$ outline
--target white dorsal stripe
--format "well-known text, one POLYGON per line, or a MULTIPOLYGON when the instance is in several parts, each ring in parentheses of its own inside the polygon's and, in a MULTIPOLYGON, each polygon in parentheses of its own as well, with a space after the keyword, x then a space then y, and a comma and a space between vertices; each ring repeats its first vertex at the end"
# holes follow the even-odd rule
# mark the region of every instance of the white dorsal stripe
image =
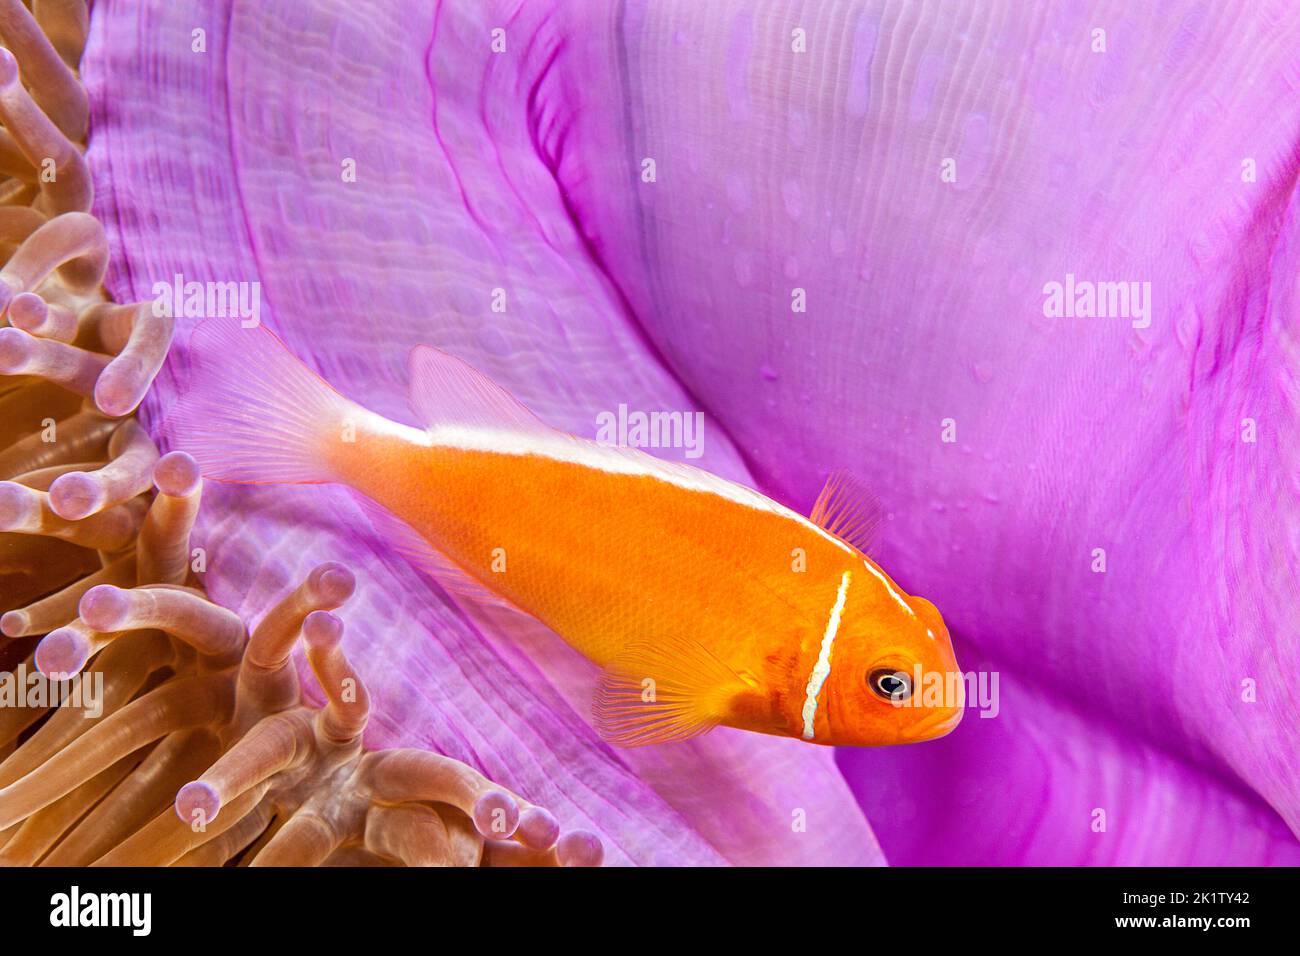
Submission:
POLYGON ((605 445, 549 429, 527 432, 446 425, 439 425, 428 432, 427 442, 436 446, 518 456, 537 455, 613 474, 647 476, 693 491, 717 495, 736 504, 789 518, 848 554, 854 553, 849 546, 805 517, 752 489, 690 465, 663 460, 633 448, 605 445))
POLYGON ((810 674, 806 687, 802 716, 804 724, 803 731, 803 739, 812 741, 814 737, 814 725, 819 696, 823 686, 831 671, 831 654, 845 604, 851 577, 851 571, 845 571, 842 576, 835 601, 822 640, 818 658, 810 674))
POLYGON ((911 606, 906 602, 890 583, 887 578, 880 573, 869 561, 864 561, 864 565, 868 571, 870 573, 879 580, 893 600, 910 616, 915 617, 915 613, 911 606))

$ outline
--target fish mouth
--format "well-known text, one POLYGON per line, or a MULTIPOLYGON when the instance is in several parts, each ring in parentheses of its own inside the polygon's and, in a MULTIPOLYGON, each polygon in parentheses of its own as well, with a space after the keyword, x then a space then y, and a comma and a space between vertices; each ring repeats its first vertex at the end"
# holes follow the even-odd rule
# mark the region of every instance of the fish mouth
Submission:
POLYGON ((902 732, 901 737, 904 742, 918 742, 942 737, 956 727, 963 717, 963 710, 959 708, 954 710, 945 709, 926 717, 902 732))

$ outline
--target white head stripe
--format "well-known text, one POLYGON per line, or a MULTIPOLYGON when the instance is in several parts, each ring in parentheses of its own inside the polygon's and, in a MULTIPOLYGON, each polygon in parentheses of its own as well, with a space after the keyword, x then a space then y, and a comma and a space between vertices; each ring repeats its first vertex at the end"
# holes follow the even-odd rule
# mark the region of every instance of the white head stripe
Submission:
POLYGON ((819 694, 831 670, 830 659, 833 645, 840 623, 851 578, 851 572, 845 571, 842 576, 835 601, 822 640, 818 658, 810 674, 806 687, 802 716, 804 724, 803 739, 811 741, 814 737, 814 723, 819 694))

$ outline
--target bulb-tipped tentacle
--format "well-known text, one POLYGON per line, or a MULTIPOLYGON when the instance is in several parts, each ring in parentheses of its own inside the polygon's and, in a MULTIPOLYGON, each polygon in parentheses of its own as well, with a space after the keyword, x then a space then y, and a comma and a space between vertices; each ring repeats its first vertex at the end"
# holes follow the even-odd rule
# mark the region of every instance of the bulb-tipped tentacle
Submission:
POLYGON ((0 375, 38 375, 78 395, 89 397, 93 395, 101 374, 109 362, 109 357, 72 346, 53 339, 40 338, 16 327, 0 328, 0 375))
POLYGON ((341 606, 355 590, 355 577, 341 564, 330 562, 316 567, 301 584, 273 607, 253 631, 240 669, 238 723, 244 727, 262 714, 287 708, 298 701, 297 676, 289 665, 289 658, 306 617, 314 611, 329 611, 341 606))
MULTIPOLYGON (((26 238, 0 271, 0 303, 7 309, 14 297, 22 293, 33 292, 55 272, 70 290, 77 292, 88 292, 99 286, 107 269, 109 250, 103 227, 98 220, 84 212, 66 212, 43 223, 26 238)), ((3 109, 4 93, 0 89, 0 113, 3 109)), ((4 58, 0 55, 0 71, 4 58)))
POLYGON ((222 807, 241 794, 279 773, 303 765, 312 752, 314 739, 310 716, 302 709, 269 716, 257 724, 197 779, 185 785, 176 795, 175 810, 180 819, 187 822, 200 818, 208 821, 216 819, 222 807))
POLYGON ((51 510, 66 520, 82 520, 107 508, 133 499, 149 490, 152 485, 154 465, 159 459, 158 450, 147 433, 135 421, 125 421, 112 437, 108 446, 109 462, 96 471, 71 471, 55 479, 48 491, 51 510))
MULTIPOLYGON (((18 0, 0 0, 0 33, 19 64, 32 89, 35 102, 70 140, 79 140, 86 135, 89 113, 88 97, 76 76, 48 37, 41 22, 18 0)), ((65 5, 54 21, 66 30, 72 25, 65 5)))
POLYGON ((204 599, 195 593, 171 585, 148 585, 127 589, 105 584, 90 589, 82 597, 79 606, 81 620, 99 632, 153 629, 161 630, 193 648, 216 668, 237 662, 246 638, 243 622, 236 614, 204 599))
POLYGON ((274 815, 274 811, 268 800, 263 800, 237 823, 181 856, 173 865, 191 867, 218 867, 241 855, 248 856, 244 852, 266 831, 274 815))
POLYGON ((215 821, 196 821, 188 825, 177 817, 174 808, 168 807, 146 824, 111 850, 93 862, 94 866, 120 867, 125 866, 169 866, 193 850, 238 825, 247 815, 255 810, 265 794, 270 784, 263 784, 235 799, 215 821))
POLYGON ((87 347, 99 347, 112 355, 99 378, 94 390, 95 403, 106 415, 119 416, 131 413, 140 403, 165 360, 174 332, 174 320, 168 315, 159 313, 150 301, 127 305, 107 303, 91 306, 81 318, 82 324, 94 328, 95 332, 87 334, 87 347))
POLYGON ((10 51, 0 47, 0 121, 12 136, 17 147, 33 167, 42 170, 48 168, 54 175, 40 177, 40 201, 43 211, 54 215, 75 211, 88 213, 93 201, 93 187, 87 165, 81 151, 56 124, 49 120, 20 81, 18 62, 10 51))
POLYGON ((80 618, 65 626, 55 629, 45 636, 37 646, 34 656, 36 667, 50 679, 61 680, 80 674, 89 659, 127 631, 97 631, 91 628, 80 618))
POLYGON ((125 636, 105 649, 88 672, 79 676, 86 681, 103 680, 97 696, 101 715, 87 719, 84 708, 58 707, 40 728, 0 765, 0 786, 12 783, 40 766, 108 716, 121 709, 139 692, 151 675, 175 659, 170 641, 158 631, 125 636))
POLYGON ((258 867, 273 866, 316 866, 322 864, 342 842, 342 838, 331 822, 308 810, 301 810, 290 817, 268 842, 252 858, 250 865, 258 867))
POLYGON ((139 759, 138 754, 129 754, 64 796, 28 817, 0 852, 0 866, 33 866, 73 827, 84 812, 85 806, 95 804, 129 774, 139 759))
POLYGON ((44 861, 47 865, 82 866, 91 863, 170 806, 177 788, 213 761, 220 752, 219 740, 208 727, 171 733, 156 745, 107 796, 90 811, 44 861))
POLYGON ((15 475, 66 463, 104 459, 109 439, 119 423, 105 417, 93 410, 83 410, 61 419, 49 416, 39 429, 0 451, 0 475, 15 475))
POLYGON ((5 828, 58 799, 121 758, 175 731, 219 722, 228 718, 233 699, 230 679, 225 674, 183 679, 163 685, 100 721, 31 772, 0 790, 0 828, 5 828))
POLYGON ((100 570, 24 607, 9 611, 0 616, 0 630, 6 637, 15 638, 43 634, 70 623, 78 616, 78 606, 82 596, 90 589, 101 584, 124 586, 134 582, 136 574, 136 561, 133 553, 128 553, 100 570))
POLYGON ((501 788, 473 769, 449 757, 415 749, 399 749, 371 755, 363 767, 365 780, 379 799, 390 803, 432 801, 449 804, 469 816, 483 836, 492 839, 506 839, 513 835, 518 825, 522 800, 501 788))
POLYGON ((137 584, 161 583, 182 584, 191 571, 190 535, 201 499, 202 484, 197 464, 192 457, 182 452, 172 452, 159 459, 155 466, 153 480, 158 492, 147 514, 139 535, 137 566, 137 584))
POLYGON ((33 0, 31 6, 36 22, 51 44, 68 65, 75 68, 80 61, 89 30, 89 14, 86 0, 33 0))
POLYGON ((325 611, 314 611, 303 620, 302 631, 308 661, 328 701, 318 717, 319 734, 332 745, 347 745, 358 739, 365 730, 369 715, 369 696, 357 673, 341 649, 342 622, 335 616, 325 611))
POLYGON ((371 853, 392 858, 412 867, 436 867, 454 865, 456 852, 445 824, 439 814, 431 807, 418 804, 400 804, 395 806, 380 805, 372 807, 366 817, 364 845, 371 853))
POLYGON ((24 292, 15 296, 9 306, 7 316, 11 325, 35 337, 52 340, 71 345, 77 340, 78 322, 76 315, 66 307, 57 303, 48 303, 36 292, 24 292))

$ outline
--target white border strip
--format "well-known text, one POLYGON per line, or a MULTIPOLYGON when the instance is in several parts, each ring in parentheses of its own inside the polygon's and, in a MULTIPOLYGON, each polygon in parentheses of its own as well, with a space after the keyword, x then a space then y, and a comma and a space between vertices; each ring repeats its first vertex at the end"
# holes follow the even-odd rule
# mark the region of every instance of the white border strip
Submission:
POLYGON ((819 656, 810 674, 806 687, 802 716, 804 722, 803 739, 810 741, 814 739, 814 724, 818 697, 831 669, 830 659, 833 645, 839 626, 851 578, 851 571, 844 571, 821 644, 819 656))

